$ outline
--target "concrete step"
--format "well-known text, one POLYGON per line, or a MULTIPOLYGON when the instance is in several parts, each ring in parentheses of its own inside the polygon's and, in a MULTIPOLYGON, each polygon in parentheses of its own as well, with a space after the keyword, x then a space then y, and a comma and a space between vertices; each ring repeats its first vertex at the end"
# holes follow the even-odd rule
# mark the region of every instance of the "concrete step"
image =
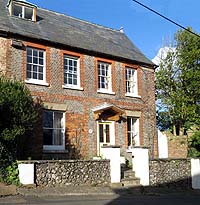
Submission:
POLYGON ((123 178, 127 178, 132 177, 130 178, 135 177, 135 172, 131 170, 126 170, 128 171, 124 171, 123 174, 123 178))
POLYGON ((123 179, 121 180, 122 186, 126 187, 130 187, 139 186, 140 184, 140 179, 136 178, 130 178, 126 179, 123 179))

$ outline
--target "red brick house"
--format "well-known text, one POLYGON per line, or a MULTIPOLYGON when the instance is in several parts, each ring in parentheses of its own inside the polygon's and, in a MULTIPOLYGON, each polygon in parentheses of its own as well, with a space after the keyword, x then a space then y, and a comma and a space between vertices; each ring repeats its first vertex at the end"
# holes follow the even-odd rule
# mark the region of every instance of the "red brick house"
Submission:
POLYGON ((33 158, 64 158, 81 157, 90 158, 101 155, 101 145, 121 145, 122 154, 126 154, 127 149, 132 146, 142 146, 149 147, 151 155, 157 154, 157 144, 155 118, 154 69, 154 64, 141 53, 122 31, 115 30, 50 11, 42 9, 28 2, 17 0, 0 0, 0 73, 10 78, 15 78, 25 83, 30 90, 34 98, 41 101, 43 108, 41 121, 35 129, 35 134, 27 140, 29 155, 33 158))

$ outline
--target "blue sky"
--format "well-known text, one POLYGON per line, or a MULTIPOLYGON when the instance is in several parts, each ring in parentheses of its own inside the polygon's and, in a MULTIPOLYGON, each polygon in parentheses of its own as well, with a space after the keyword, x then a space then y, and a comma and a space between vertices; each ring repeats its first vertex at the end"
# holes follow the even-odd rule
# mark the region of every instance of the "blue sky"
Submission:
MULTIPOLYGON (((167 44, 179 27, 176 26, 142 7, 131 0, 56 0, 27 0, 30 2, 35 4, 39 7, 65 14, 77 18, 115 29, 120 29, 120 27, 124 27, 124 31, 133 43, 150 59, 153 59, 159 49, 163 44, 167 44)), ((200 33, 200 25, 199 21, 200 17, 200 11, 199 13, 200 4, 200 0, 137 0, 184 26, 191 26, 195 32, 200 33)))

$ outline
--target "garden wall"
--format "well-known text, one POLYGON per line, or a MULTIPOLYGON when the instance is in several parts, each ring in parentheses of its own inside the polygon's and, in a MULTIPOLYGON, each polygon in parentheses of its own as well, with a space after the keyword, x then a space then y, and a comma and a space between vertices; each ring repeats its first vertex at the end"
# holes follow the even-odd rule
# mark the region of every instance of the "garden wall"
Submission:
POLYGON ((191 163, 190 159, 160 159, 156 160, 150 160, 149 165, 149 169, 150 174, 149 178, 150 182, 150 186, 163 186, 168 187, 187 188, 191 188, 192 186, 191 173, 191 163))
POLYGON ((81 184, 91 185, 106 184, 110 183, 110 161, 108 160, 53 160, 49 161, 28 161, 18 162, 21 164, 27 164, 34 163, 34 170, 35 184, 38 186, 52 186, 75 185, 83 185, 81 184))

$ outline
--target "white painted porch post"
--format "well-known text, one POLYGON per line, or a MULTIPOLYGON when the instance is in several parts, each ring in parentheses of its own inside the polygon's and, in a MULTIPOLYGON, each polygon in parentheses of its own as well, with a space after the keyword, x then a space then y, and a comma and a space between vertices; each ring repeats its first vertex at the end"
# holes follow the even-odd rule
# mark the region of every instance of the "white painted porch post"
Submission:
POLYGON ((191 159, 191 168, 192 184, 192 188, 195 189, 200 189, 200 159, 191 159))
POLYGON ((19 179, 21 184, 25 185, 29 185, 34 184, 34 163, 29 164, 25 163, 19 163, 18 165, 19 175, 19 179))
POLYGON ((137 147, 139 148, 132 148, 132 159, 133 171, 135 171, 135 176, 139 178, 140 178, 140 184, 144 186, 148 186, 149 184, 149 157, 148 150, 147 148, 143 148, 137 147))
POLYGON ((109 159, 110 161, 110 169, 111 183, 119 183, 121 179, 121 175, 120 158, 120 146, 104 146, 106 147, 102 147, 102 155, 104 159, 109 159))

